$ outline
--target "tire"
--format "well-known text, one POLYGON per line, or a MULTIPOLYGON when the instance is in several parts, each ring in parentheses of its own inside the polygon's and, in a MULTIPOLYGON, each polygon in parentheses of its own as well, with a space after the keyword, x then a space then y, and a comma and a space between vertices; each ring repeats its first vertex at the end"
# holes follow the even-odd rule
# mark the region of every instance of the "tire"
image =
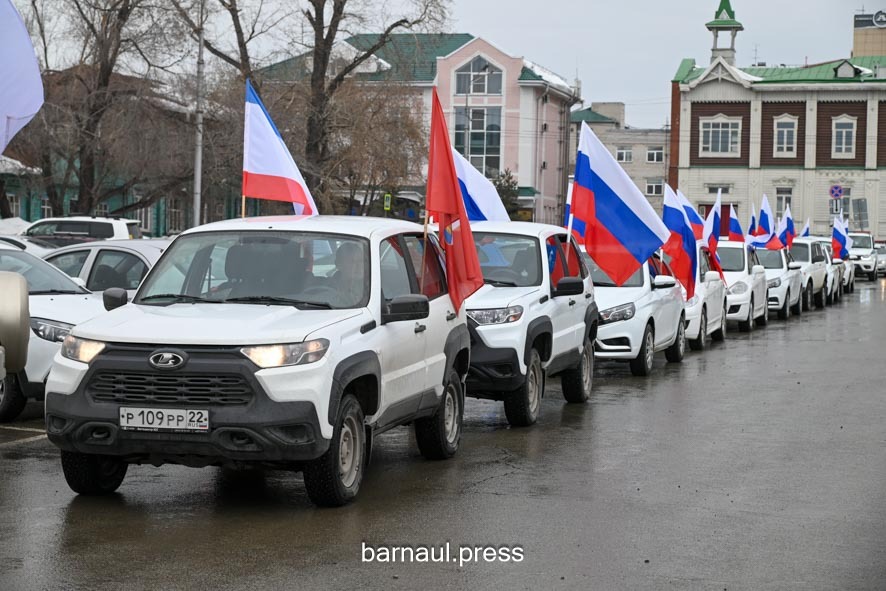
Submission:
POLYGON ((769 321, 768 293, 767 291, 764 301, 764 309, 763 313, 757 320, 757 324, 760 326, 767 326, 769 321))
POLYGON ((652 372, 654 356, 654 332, 651 325, 647 323, 642 339, 642 343, 637 357, 629 362, 631 373, 635 376, 648 376, 652 372))
POLYGON ((719 328, 713 332, 711 336, 713 341, 722 342, 726 340, 727 328, 727 321, 726 317, 727 311, 727 303, 724 301, 721 317, 721 323, 719 328))
POLYGON ((790 307, 791 309, 791 313, 795 316, 800 316, 802 312, 803 304, 803 300, 806 298, 805 291, 802 288, 800 294, 796 303, 790 307))
POLYGON ((739 323, 739 327, 740 331, 745 332, 751 332, 754 330, 756 322, 753 311, 754 307, 754 301, 752 296, 749 305, 749 309, 748 316, 747 320, 741 321, 739 323))
POLYGON ((823 286, 821 290, 816 294, 813 295, 813 299, 814 303, 816 309, 820 309, 824 307, 825 303, 825 286, 823 286))
POLYGON ((523 384, 517 389, 507 393, 504 399, 505 414, 509 424, 515 427, 523 427, 532 425, 537 421, 544 385, 544 374, 538 349, 532 348, 530 351, 526 374, 523 384))
POLYGON ((569 403, 584 403, 589 399, 593 385, 594 361, 594 354, 593 341, 586 338, 581 356, 581 361, 577 367, 568 369, 561 374, 561 386, 564 398, 569 403))
POLYGON ((26 406, 27 400, 19 388, 14 377, 10 375, 4 380, 0 380, 0 423, 5 423, 13 421, 19 416, 26 406))
POLYGON ((878 277, 877 276, 877 272, 875 271, 868 273, 867 276, 870 281, 877 281, 878 277))
POLYGON ((824 302, 826 306, 831 306, 834 302, 834 297, 833 290, 826 292, 824 302))
POLYGON ((363 411, 357 399, 352 394, 347 394, 342 398, 329 447, 323 455, 305 464, 303 474, 306 490, 310 499, 316 506, 335 507, 344 505, 350 502, 356 497, 362 481, 366 458, 366 436, 363 411))
POLYGON ((706 308, 703 306, 699 322, 699 335, 697 338, 689 340, 689 346, 692 351, 702 351, 706 349, 707 327, 707 319, 706 308))
POLYGON ((789 317, 791 312, 791 308, 789 304, 790 300, 790 290, 786 291, 784 304, 777 314, 779 319, 783 320, 787 320, 789 317))
POLYGON ((803 291, 802 295, 803 301, 802 307, 803 311, 810 311, 812 308, 812 300, 813 296, 812 292, 813 288, 813 284, 810 282, 803 291))
POLYGON ((686 344, 685 331, 685 318, 681 315, 678 326, 677 335, 673 344, 665 350, 666 360, 670 363, 681 363, 684 357, 686 344))
POLYGON ((61 451, 61 463, 65 479, 70 488, 75 492, 82 495, 106 495, 115 492, 123 482, 128 468, 127 463, 117 457, 66 451, 61 451))
POLYGON ((440 405, 433 416, 416 420, 415 425, 416 441, 420 452, 427 460, 439 460, 448 459, 454 456, 458 450, 462 428, 464 399, 461 377, 455 370, 451 370, 446 383, 440 405))

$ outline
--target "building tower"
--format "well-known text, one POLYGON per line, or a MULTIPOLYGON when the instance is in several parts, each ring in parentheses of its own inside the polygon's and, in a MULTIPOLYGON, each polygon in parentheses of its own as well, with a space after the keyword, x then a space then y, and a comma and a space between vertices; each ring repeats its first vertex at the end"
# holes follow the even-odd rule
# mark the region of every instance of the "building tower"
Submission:
POLYGON ((735 39, 738 32, 743 30, 743 25, 735 19, 735 13, 731 6, 730 0, 721 0, 713 21, 706 23, 706 28, 713 33, 713 45, 712 49, 711 62, 715 61, 718 57, 722 57, 729 65, 735 66, 735 39), (730 43, 729 47, 719 47, 719 32, 726 32, 730 33, 730 43))

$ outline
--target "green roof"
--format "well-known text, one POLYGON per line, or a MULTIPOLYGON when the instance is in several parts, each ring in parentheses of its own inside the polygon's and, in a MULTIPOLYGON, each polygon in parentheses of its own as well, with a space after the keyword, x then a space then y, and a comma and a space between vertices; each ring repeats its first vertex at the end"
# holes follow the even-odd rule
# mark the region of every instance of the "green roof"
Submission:
MULTIPOLYGON (((436 59, 450 54, 474 39, 473 35, 463 33, 457 34, 414 34, 403 33, 392 35, 388 43, 376 52, 375 56, 390 65, 390 69, 381 69, 377 72, 361 73, 356 77, 374 81, 432 82, 436 75, 436 59)), ((297 79, 306 75, 309 54, 303 54, 276 63, 261 70, 264 76, 273 79, 297 79)), ((358 50, 363 51, 371 47, 379 38, 379 34, 356 34, 345 41, 358 50)))
MULTIPOLYGON (((886 68, 886 56, 863 56, 849 59, 840 59, 817 64, 801 66, 767 67, 749 67, 739 68, 742 72, 761 79, 752 81, 754 85, 795 83, 886 83, 886 78, 877 78, 874 74, 876 70, 886 68), (836 70, 845 60, 856 68, 856 76, 843 78, 837 78, 836 70)), ((673 80, 679 83, 689 83, 702 75, 706 68, 697 66, 693 59, 683 59, 673 80)))
POLYGON ((518 186, 518 197, 533 197, 539 194, 534 187, 526 186, 518 186))
POLYGON ((720 4, 715 13, 714 20, 705 24, 708 29, 731 29, 736 28, 742 31, 743 25, 735 19, 735 13, 731 6, 730 0, 721 0, 720 4))
POLYGON ((617 123, 616 120, 601 114, 589 108, 573 111, 570 116, 571 122, 576 123, 584 121, 588 123, 617 123))

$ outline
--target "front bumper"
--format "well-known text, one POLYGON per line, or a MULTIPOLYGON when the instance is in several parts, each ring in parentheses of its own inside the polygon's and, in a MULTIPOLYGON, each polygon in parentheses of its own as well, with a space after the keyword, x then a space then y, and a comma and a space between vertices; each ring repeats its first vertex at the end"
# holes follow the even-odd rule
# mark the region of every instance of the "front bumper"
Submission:
POLYGON ((691 340, 699 338, 701 311, 703 306, 700 301, 693 306, 685 308, 685 317, 686 321, 685 336, 686 338, 691 340))
POLYGON ((595 346, 595 358, 610 359, 628 360, 635 359, 639 353, 648 318, 636 315, 630 319, 599 326, 595 346))
POLYGON ((466 381, 467 394, 479 398, 501 399, 500 393, 513 391, 520 387, 525 381, 525 374, 522 370, 519 353, 514 347, 491 347, 487 345, 472 322, 468 322, 468 327, 471 343, 470 365, 466 381))
POLYGON ((62 343, 45 340, 35 335, 32 330, 28 345, 28 357, 26 366, 23 372, 18 375, 23 392, 27 398, 42 399, 44 392, 44 386, 52 365, 53 358, 60 349, 62 343))
POLYGON ((114 346, 107 355, 103 353, 89 366, 60 358, 47 385, 45 417, 48 439, 63 450, 121 457, 128 462, 158 464, 171 463, 197 466, 254 463, 290 464, 317 458, 328 450, 329 440, 323 437, 317 406, 308 400, 275 401, 267 394, 252 363, 230 350, 215 348, 189 349, 190 358, 183 370, 171 372, 158 372, 147 365, 147 353, 135 347, 114 346), (210 431, 201 433, 124 431, 119 425, 120 407, 208 410, 210 431), (82 372, 72 392, 63 392, 64 374, 75 375, 82 372))
POLYGON ((783 281, 779 287, 771 288, 768 289, 768 307, 772 310, 780 310, 784 305, 785 299, 787 296, 788 285, 786 281, 783 281))
POLYGON ((746 321, 749 317, 750 302, 751 296, 751 291, 749 290, 743 294, 727 294, 727 320, 740 321, 746 321))
POLYGON ((873 272, 877 265, 874 261, 865 261, 857 260, 853 261, 856 268, 856 273, 860 272, 867 273, 873 272))

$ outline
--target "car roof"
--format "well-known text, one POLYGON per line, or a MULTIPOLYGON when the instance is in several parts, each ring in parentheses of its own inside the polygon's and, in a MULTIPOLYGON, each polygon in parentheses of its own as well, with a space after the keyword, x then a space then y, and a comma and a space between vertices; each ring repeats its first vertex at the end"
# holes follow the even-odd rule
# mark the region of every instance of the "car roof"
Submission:
POLYGON ((112 239, 87 242, 65 246, 52 250, 46 255, 47 257, 62 253, 87 249, 115 247, 125 248, 139 252, 154 251, 161 251, 167 248, 171 244, 172 240, 168 239, 122 239, 116 240, 112 239))
POLYGON ((23 250, 17 247, 16 247, 11 244, 4 242, 0 241, 0 250, 12 250, 21 252, 23 250))
POLYGON ((512 221, 474 221, 470 223, 472 231, 477 231, 516 234, 531 236, 536 236, 542 233, 550 232, 555 233, 565 233, 566 229, 564 227, 548 224, 530 222, 512 221))
POLYGON ((41 222, 52 221, 50 222, 65 221, 89 221, 112 222, 137 222, 140 220, 133 219, 110 217, 86 216, 69 216, 67 217, 51 217, 35 220, 32 225, 41 222))
POLYGON ((365 216, 344 216, 320 215, 318 216, 273 216, 240 218, 210 223, 186 230, 181 235, 205 232, 222 231, 268 230, 289 231, 324 232, 368 237, 375 233, 390 233, 422 231, 423 226, 404 220, 365 216))

